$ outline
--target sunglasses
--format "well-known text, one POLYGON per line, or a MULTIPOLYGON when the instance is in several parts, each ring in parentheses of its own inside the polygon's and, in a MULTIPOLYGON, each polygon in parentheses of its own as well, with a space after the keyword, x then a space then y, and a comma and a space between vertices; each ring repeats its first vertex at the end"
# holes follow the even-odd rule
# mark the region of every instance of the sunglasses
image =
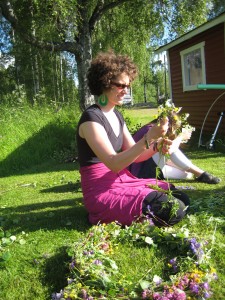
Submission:
POLYGON ((126 85, 128 84, 123 84, 115 82, 111 82, 111 84, 115 86, 119 89, 121 89, 130 88, 130 84, 126 85))

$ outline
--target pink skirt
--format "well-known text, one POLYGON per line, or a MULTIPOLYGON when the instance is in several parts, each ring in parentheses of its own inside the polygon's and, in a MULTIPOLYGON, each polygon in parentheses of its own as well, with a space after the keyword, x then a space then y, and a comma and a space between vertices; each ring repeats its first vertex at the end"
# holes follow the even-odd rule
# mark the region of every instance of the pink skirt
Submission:
POLYGON ((133 176, 129 171, 125 169, 117 173, 113 172, 102 163, 98 163, 90 166, 80 168, 81 182, 84 200, 84 204, 89 214, 89 220, 91 224, 108 223, 115 221, 119 222, 122 225, 130 225, 135 220, 142 215, 142 204, 145 197, 155 189, 148 187, 148 184, 157 185, 164 190, 168 190, 170 185, 168 182, 152 179, 140 179, 133 176))

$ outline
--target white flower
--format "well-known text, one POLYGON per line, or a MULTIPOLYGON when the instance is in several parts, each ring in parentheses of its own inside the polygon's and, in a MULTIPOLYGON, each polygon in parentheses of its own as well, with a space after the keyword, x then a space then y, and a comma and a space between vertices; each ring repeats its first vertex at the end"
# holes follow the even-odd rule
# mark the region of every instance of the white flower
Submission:
POLYGON ((155 275, 154 274, 153 281, 156 285, 160 285, 162 282, 162 278, 157 275, 155 275))
POLYGON ((13 243, 16 239, 16 236, 10 236, 10 239, 13 243))
POLYGON ((146 243, 150 245, 154 244, 153 239, 149 237, 146 237, 145 240, 146 243))

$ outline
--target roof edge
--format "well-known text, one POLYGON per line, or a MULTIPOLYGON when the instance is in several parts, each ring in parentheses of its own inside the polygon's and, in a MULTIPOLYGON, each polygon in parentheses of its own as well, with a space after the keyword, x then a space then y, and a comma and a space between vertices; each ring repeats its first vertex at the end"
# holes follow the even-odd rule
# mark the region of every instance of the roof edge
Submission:
POLYGON ((222 14, 212 20, 208 21, 196 28, 178 38, 163 46, 162 46, 155 50, 155 54, 159 54, 162 52, 166 51, 171 48, 203 32, 221 23, 225 22, 225 13, 222 13, 222 14))

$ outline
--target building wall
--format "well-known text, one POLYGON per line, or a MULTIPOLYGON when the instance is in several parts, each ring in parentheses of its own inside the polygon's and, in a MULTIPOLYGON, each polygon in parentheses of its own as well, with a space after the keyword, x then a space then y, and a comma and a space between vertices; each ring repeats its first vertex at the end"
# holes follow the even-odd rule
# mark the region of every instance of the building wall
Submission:
MULTIPOLYGON (((182 112, 186 112, 190 114, 189 123, 199 129, 201 129, 204 120, 209 109, 215 100, 216 101, 209 113, 205 121, 204 132, 213 133, 219 119, 218 112, 225 111, 225 90, 200 90, 183 92, 182 75, 180 51, 181 51, 201 42, 205 41, 205 54, 206 76, 206 84, 225 84, 225 41, 224 24, 220 24, 180 44, 175 46, 169 50, 170 72, 171 76, 172 98, 175 105, 183 107, 182 112)), ((225 136, 225 119, 224 117, 217 133, 225 136)))

